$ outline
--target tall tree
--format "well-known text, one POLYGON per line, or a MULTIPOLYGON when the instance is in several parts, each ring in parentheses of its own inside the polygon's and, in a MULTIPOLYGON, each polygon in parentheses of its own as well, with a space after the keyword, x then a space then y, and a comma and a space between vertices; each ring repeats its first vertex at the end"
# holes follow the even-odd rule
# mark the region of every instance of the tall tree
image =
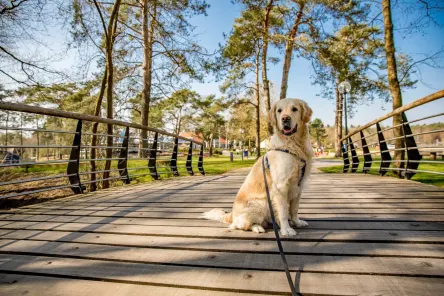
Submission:
POLYGON ((317 144, 317 147, 320 148, 327 136, 326 131, 324 127, 324 125, 321 119, 317 118, 315 118, 310 124, 310 134, 317 144))
MULTIPOLYGON (((142 6, 142 17, 143 15, 142 24, 143 48, 143 55, 142 74, 143 80, 142 99, 143 103, 142 116, 141 125, 148 125, 152 83, 153 50, 155 25, 157 21, 157 0, 143 0, 141 4, 142 6)), ((140 157, 145 157, 148 151, 146 148, 148 148, 147 134, 147 130, 141 130, 141 144, 143 149, 139 149, 140 157)))
POLYGON ((219 136, 219 130, 223 126, 225 122, 223 114, 227 107, 222 98, 217 98, 213 95, 209 95, 211 96, 203 97, 193 102, 193 108, 195 111, 190 117, 195 129, 195 133, 202 136, 203 140, 208 144, 209 151, 209 155, 212 156, 213 152, 213 141, 215 137, 219 136))
MULTIPOLYGON (((396 51, 393 34, 393 25, 391 11, 391 0, 382 0, 382 10, 384 21, 384 45, 386 56, 389 87, 392 100, 392 108, 394 110, 402 106, 402 98, 401 87, 398 78, 397 64, 395 56, 396 51)), ((399 148, 403 148, 404 144, 402 137, 403 134, 402 129, 402 114, 393 115, 393 127, 394 137, 399 139, 395 139, 395 148, 396 148, 394 156, 394 168, 400 168, 403 164, 401 161, 403 158, 404 150, 398 150, 399 148)), ((400 171, 395 171, 395 173, 400 173, 400 171)))
POLYGON ((235 105, 244 104, 250 104, 254 106, 255 110, 255 116, 256 136, 255 141, 256 145, 256 157, 260 157, 260 143, 261 139, 260 135, 261 101, 260 79, 261 49, 261 33, 256 30, 254 24, 258 17, 256 12, 248 10, 244 10, 240 18, 236 19, 233 26, 233 30, 229 36, 226 44, 222 49, 222 57, 228 65, 229 71, 223 84, 220 90, 229 97, 235 105))
POLYGON ((285 53, 283 65, 280 98, 281 100, 287 96, 287 90, 289 75, 293 53, 295 50, 300 55, 304 54, 307 49, 304 44, 307 39, 317 39, 321 35, 325 34, 323 29, 327 24, 334 27, 333 29, 337 30, 336 23, 353 22, 358 22, 363 19, 364 15, 365 7, 358 1, 353 0, 349 1, 323 0, 293 0, 291 1, 282 1, 279 5, 279 10, 282 15, 283 23, 283 32, 278 34, 278 38, 275 38, 275 44, 279 46, 285 45, 285 53))
MULTIPOLYGON (((107 84, 110 79, 114 82, 117 80, 113 70, 108 72, 108 62, 111 52, 111 59, 115 53, 115 46, 117 35, 117 25, 118 13, 110 16, 106 15, 110 11, 115 12, 116 6, 112 6, 109 11, 102 2, 93 1, 93 2, 77 0, 72 2, 71 8, 72 14, 71 29, 71 33, 73 40, 73 45, 77 46, 82 52, 82 56, 89 56, 84 54, 91 45, 95 50, 91 55, 99 57, 97 61, 99 68, 103 69, 101 84, 99 93, 98 93, 93 115, 100 116, 104 107, 103 99, 107 94, 107 117, 110 111, 108 107, 112 100, 111 109, 116 102, 108 96, 110 89, 112 94, 116 91, 112 87, 107 89, 107 84), (97 28, 103 28, 99 31, 97 28)), ((91 156, 90 165, 91 169, 90 180, 90 190, 95 191, 97 187, 96 176, 95 172, 97 168, 96 164, 97 154, 99 123, 94 123, 92 127, 92 133, 90 154, 91 156)), ((88 65, 91 60, 95 60, 91 57, 85 57, 88 65)), ((104 172, 104 180, 108 173, 104 172)), ((104 165, 110 165, 109 161, 104 165)), ((114 61, 112 64, 115 69, 114 61)), ((107 186, 107 180, 104 185, 107 186)), ((84 73, 81 75, 88 75, 84 73)))
MULTIPOLYGON (((227 123, 232 138, 243 142, 246 147, 248 144, 248 150, 250 151, 251 146, 250 144, 252 140, 254 141, 256 137, 256 130, 254 126, 254 122, 255 120, 254 115, 255 111, 253 106, 249 105, 233 105, 230 109, 229 119, 227 123)), ((265 132, 267 133, 265 125, 265 132)), ((258 157, 256 154, 256 158, 258 157)))
MULTIPOLYGON (((280 16, 279 7, 276 6, 276 0, 238 0, 244 7, 243 15, 244 21, 242 25, 254 35, 258 41, 260 46, 260 66, 263 91, 263 97, 266 110, 270 110, 271 105, 270 84, 268 77, 268 62, 271 60, 276 62, 276 59, 271 59, 269 56, 269 45, 276 34, 276 32, 282 25, 282 20, 280 16)), ((268 128, 270 136, 273 132, 273 129, 270 123, 268 123, 268 128)))
MULTIPOLYGON (((170 93, 185 87, 189 78, 199 80, 203 78, 202 74, 207 68, 207 51, 196 42, 197 37, 193 33, 194 27, 189 20, 193 15, 205 15, 208 5, 205 0, 177 1, 142 0, 131 0, 127 9, 121 16, 119 21, 125 29, 126 42, 128 45, 126 49, 130 58, 124 61, 130 65, 141 66, 140 75, 136 72, 131 81, 131 87, 136 90, 140 89, 142 102, 141 117, 142 124, 146 125, 149 121, 150 100, 154 97, 167 97, 170 93), (139 80, 140 76, 143 82, 140 86, 139 80)), ((146 138, 144 133, 141 138, 146 138)))
MULTIPOLYGON (((264 95, 266 102, 267 110, 271 110, 271 106, 270 87, 268 77, 267 68, 268 46, 269 42, 270 18, 270 14, 272 10, 274 2, 273 0, 269 0, 269 1, 265 8, 265 15, 262 22, 263 37, 262 46, 262 80, 264 91, 264 95)), ((268 129, 270 136, 273 132, 273 128, 270 121, 268 123, 268 129)))
POLYGON ((335 117, 335 154, 338 158, 341 154, 341 146, 340 139, 342 138, 343 100, 337 89, 338 85, 341 81, 348 80, 352 86, 352 91, 348 96, 349 103, 347 108, 351 111, 352 106, 361 99, 372 100, 378 96, 384 95, 386 89, 381 77, 379 75, 374 78, 372 66, 379 61, 379 57, 382 52, 382 40, 373 37, 380 31, 375 27, 371 27, 362 23, 353 23, 344 26, 333 36, 328 36, 321 41, 314 44, 312 48, 314 55, 313 63, 315 71, 314 78, 314 83, 321 86, 321 96, 328 98, 335 99, 336 104, 335 117))
MULTIPOLYGON (((108 25, 106 25, 102 9, 96 0, 94 0, 94 4, 100 17, 105 36, 106 69, 105 71, 106 75, 106 79, 107 113, 107 118, 112 119, 114 118, 113 109, 113 91, 114 93, 113 84, 114 75, 113 52, 114 43, 117 31, 117 22, 121 1, 122 0, 116 0, 112 8, 111 14, 108 21, 108 25)), ((112 152, 112 148, 106 148, 106 159, 103 177, 103 188, 109 188, 109 179, 111 164, 112 152)), ((113 147, 113 124, 107 124, 107 147, 113 147)))
POLYGON ((177 91, 173 93, 167 98, 161 101, 160 103, 163 114, 166 120, 171 126, 174 133, 179 134, 182 130, 183 118, 191 115, 193 105, 196 101, 200 99, 198 94, 194 91, 187 89, 183 89, 177 91))
POLYGON ((295 1, 297 6, 296 11, 294 18, 294 22, 287 34, 285 41, 285 54, 283 66, 282 80, 281 83, 280 99, 284 99, 287 95, 288 81, 289 74, 295 43, 295 39, 298 32, 301 24, 303 20, 304 12, 305 6, 306 8, 307 1, 304 0, 300 1, 295 1))

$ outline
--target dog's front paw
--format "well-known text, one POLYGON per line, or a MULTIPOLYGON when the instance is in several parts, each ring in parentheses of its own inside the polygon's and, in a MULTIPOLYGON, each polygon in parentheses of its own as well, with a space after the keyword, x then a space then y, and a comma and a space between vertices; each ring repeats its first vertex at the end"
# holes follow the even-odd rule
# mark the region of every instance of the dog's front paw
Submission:
POLYGON ((307 227, 309 225, 306 221, 302 220, 301 220, 298 218, 295 219, 297 220, 293 220, 292 219, 291 224, 294 226, 298 228, 307 227))
POLYGON ((253 232, 260 233, 264 233, 265 231, 265 229, 260 225, 256 224, 252 226, 251 229, 253 232))
POLYGON ((281 235, 286 236, 295 236, 297 233, 294 229, 290 228, 281 228, 280 233, 281 235))

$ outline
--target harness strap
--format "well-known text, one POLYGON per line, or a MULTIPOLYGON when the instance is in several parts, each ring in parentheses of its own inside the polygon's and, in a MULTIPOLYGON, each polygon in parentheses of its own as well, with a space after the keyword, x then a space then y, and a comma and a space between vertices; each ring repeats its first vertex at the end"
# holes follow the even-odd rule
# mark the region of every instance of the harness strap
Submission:
MULTIPOLYGON (((300 176, 298 182, 298 187, 300 187, 302 182, 305 175, 306 169, 306 164, 307 164, 306 160, 300 158, 295 154, 286 149, 278 148, 274 148, 276 149, 270 149, 273 150, 278 151, 290 154, 298 158, 303 162, 303 167, 302 165, 300 176)), ((268 170, 270 167, 268 161, 268 159, 266 159, 267 165, 268 170)), ((264 157, 266 157, 265 155, 264 157)))
POLYGON ((281 258, 283 262, 284 267, 287 279, 288 282, 293 296, 299 295, 301 294, 297 293, 294 285, 292 279, 286 259, 285 255, 280 238, 274 213, 270 196, 269 189, 266 177, 266 172, 265 161, 267 161, 267 166, 269 166, 268 162, 268 158, 267 160, 265 155, 262 160, 262 167, 264 179, 265 188, 267 196, 268 204, 270 211, 271 218, 276 239, 281 258))

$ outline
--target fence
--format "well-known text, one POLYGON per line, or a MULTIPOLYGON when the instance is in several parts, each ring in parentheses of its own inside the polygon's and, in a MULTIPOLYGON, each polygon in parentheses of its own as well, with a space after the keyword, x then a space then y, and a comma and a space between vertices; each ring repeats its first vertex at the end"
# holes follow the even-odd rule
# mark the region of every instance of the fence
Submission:
POLYGON ((193 175, 196 169, 203 175, 203 144, 187 138, 143 125, 87 115, 13 103, 0 102, 0 153, 3 154, 0 166, 0 199, 22 196, 34 196, 43 192, 70 190, 76 194, 107 187, 117 182, 128 184, 137 179, 148 177, 159 179, 163 174, 177 176, 184 174, 193 175), (107 132, 111 126, 113 133, 107 132), (140 136, 146 133, 146 139, 140 136), (30 171, 34 174, 25 174, 30 171))
POLYGON ((443 112, 434 113, 429 111, 444 109, 439 106, 444 106, 444 89, 397 109, 353 131, 341 139, 341 143, 344 162, 343 171, 354 173, 360 171, 365 173, 375 169, 381 176, 391 171, 402 177, 409 179, 417 173, 444 175, 444 126, 438 124, 439 128, 434 130, 418 131, 423 123, 432 121, 436 122, 437 118, 444 116, 443 112), (420 106, 427 107, 421 111, 431 114, 408 121, 405 111, 417 111, 420 106), (380 123, 394 116, 401 116, 401 123, 393 126, 385 127, 380 123), (419 164, 428 164, 429 169, 420 169, 419 164), (423 140, 426 135, 431 135, 427 141, 423 140), (437 106, 430 106, 433 101, 437 106), (401 157, 394 158, 395 153, 401 157), (371 148, 376 148, 376 151, 371 151, 371 148), (442 160, 436 160, 440 156, 442 160))

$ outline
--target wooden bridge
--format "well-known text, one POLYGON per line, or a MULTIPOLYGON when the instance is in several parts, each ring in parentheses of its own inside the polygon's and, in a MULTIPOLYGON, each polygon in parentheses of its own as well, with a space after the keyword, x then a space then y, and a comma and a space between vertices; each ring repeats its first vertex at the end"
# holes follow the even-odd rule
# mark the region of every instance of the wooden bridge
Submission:
MULTIPOLYGON (((5 115, 0 127, 4 141, 0 148, 6 156, 0 166, 0 200, 25 197, 32 198, 49 192, 53 194, 75 195, 43 203, 0 212, 0 295, 36 295, 41 296, 64 295, 253 295, 289 295, 290 291, 272 229, 264 234, 229 230, 225 224, 201 219, 201 213, 215 207, 229 210, 247 172, 243 170, 215 176, 205 176, 205 165, 212 164, 204 158, 204 143, 139 124, 13 103, 0 102, 0 113, 5 115), (22 114, 31 114, 37 122, 37 126, 21 124, 22 114), (136 185, 129 184, 143 177, 154 178, 155 182, 136 185), (28 174, 28 166, 39 167, 38 174, 28 174), (41 120, 54 125, 53 129, 38 124, 41 120), (164 175, 185 177, 160 180, 164 175), (93 192, 110 185, 115 185, 126 185, 93 192), (64 121, 62 131, 55 123, 64 121), (138 151, 138 156, 129 155, 129 151, 138 151)), ((419 118, 405 114, 417 107, 444 98, 444 89, 397 109, 353 131, 342 139, 345 174, 324 174, 315 171, 303 196, 299 215, 310 223, 309 227, 298 230, 298 236, 282 238, 290 270, 298 293, 304 295, 444 295, 444 189, 407 180, 419 173, 436 178, 444 175, 443 167, 444 161, 432 159, 423 153, 429 149, 443 149, 436 145, 429 147, 417 145, 425 135, 444 136, 443 129, 420 131, 414 125, 444 117, 442 112, 419 118), (355 173, 375 171, 380 174, 397 174, 405 179, 355 173), (383 122, 395 116, 401 117, 401 123, 394 126, 383 122), (377 144, 378 150, 369 150, 377 144)), ((431 112, 440 108, 430 107, 431 112)))
MULTIPOLYGON (((0 295, 215 295, 250 294, 285 295, 290 293, 272 229, 263 234, 229 230, 221 223, 201 219, 200 214, 208 209, 219 207, 229 210, 236 194, 246 174, 245 170, 218 176, 198 176, 178 178, 141 185, 131 185, 62 199, 2 212, 0 216, 0 295)), ((315 171, 303 196, 300 213, 310 224, 308 228, 298 230, 297 237, 284 238, 284 247, 297 291, 304 295, 444 295, 444 189, 407 180, 358 174, 323 174, 315 171)))

